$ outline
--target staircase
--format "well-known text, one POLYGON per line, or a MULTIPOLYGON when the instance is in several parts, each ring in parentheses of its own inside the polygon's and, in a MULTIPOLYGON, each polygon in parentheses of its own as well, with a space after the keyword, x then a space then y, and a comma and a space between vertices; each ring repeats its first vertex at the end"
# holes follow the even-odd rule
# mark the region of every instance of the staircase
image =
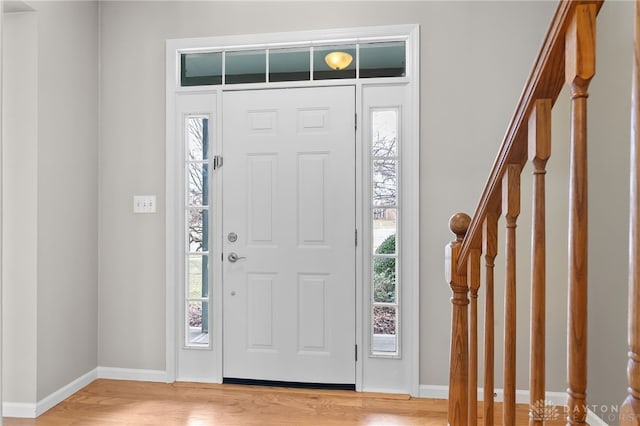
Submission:
MULTIPOLYGON (((567 425, 587 425, 587 266, 588 262, 587 110, 589 87, 596 68, 596 19, 604 1, 576 1, 560 2, 489 175, 473 217, 460 213, 453 215, 449 225, 456 238, 445 250, 446 279, 452 290, 452 307, 448 423, 453 426, 478 424, 478 418, 484 418, 483 424, 493 425, 496 418, 501 417, 504 426, 516 426, 516 291, 523 283, 516 283, 516 229, 520 208, 522 170, 529 162, 532 170, 531 280, 527 289, 531 294, 530 322, 529 361, 530 425, 543 425, 546 421, 545 415, 552 407, 545 406, 546 212, 545 172, 551 151, 551 113, 561 91, 566 84, 571 94, 569 187, 567 362, 567 425), (504 318, 497 322, 495 317, 494 276, 499 226, 504 226, 505 245, 499 249, 504 253, 505 283, 504 318), (504 323, 503 372, 504 405, 496 414, 495 391, 495 323, 504 323), (483 405, 478 405, 479 338, 483 339, 483 405), (480 297, 484 298, 484 334, 479 337, 478 310, 480 297)), ((640 0, 636 0, 635 33, 635 61, 633 73, 631 138, 631 170, 629 252, 629 327, 628 396, 620 408, 620 425, 640 425, 640 68, 640 0)))

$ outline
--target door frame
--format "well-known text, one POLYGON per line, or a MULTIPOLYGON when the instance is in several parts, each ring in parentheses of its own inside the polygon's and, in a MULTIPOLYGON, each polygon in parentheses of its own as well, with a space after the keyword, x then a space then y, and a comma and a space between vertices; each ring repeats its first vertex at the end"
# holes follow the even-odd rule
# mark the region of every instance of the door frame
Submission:
MULTIPOLYGON (((269 88, 304 87, 344 85, 356 86, 357 131, 356 136, 356 225, 360 235, 367 231, 368 217, 369 179, 363 161, 369 155, 363 151, 363 116, 367 106, 362 103, 365 88, 383 86, 403 88, 405 95, 405 108, 402 165, 399 190, 402 195, 401 227, 397 230, 401 238, 403 293, 401 328, 402 326, 402 357, 378 357, 370 355, 368 346, 370 329, 368 306, 369 289, 365 289, 364 265, 368 265, 369 250, 364 247, 369 237, 359 238, 356 254, 356 343, 359 349, 356 365, 356 390, 409 393, 414 396, 419 396, 419 173, 419 25, 399 25, 391 26, 203 38, 168 40, 166 46, 166 179, 165 184, 166 286, 166 382, 170 383, 176 381, 178 352, 182 347, 179 337, 181 285, 184 275, 180 260, 184 254, 180 243, 182 199, 181 194, 182 171, 181 138, 176 120, 178 97, 190 95, 210 95, 216 121, 214 129, 217 141, 211 144, 212 154, 221 152, 222 98, 224 91, 269 88), (402 37, 407 42, 406 76, 402 77, 244 84, 218 86, 180 87, 180 52, 223 47, 229 48, 252 46, 263 48, 309 43, 343 42, 344 40, 373 41, 402 37), (375 371, 386 362, 402 362, 401 368, 391 367, 403 382, 402 386, 387 383, 386 379, 376 376, 375 371)), ((209 375, 207 379, 188 378, 213 382, 222 382, 222 285, 212 288, 213 327, 211 332, 212 350, 195 350, 200 360, 210 357, 209 375)), ((216 214, 214 236, 221 238, 221 221, 216 214)), ((221 262, 221 250, 217 249, 210 254, 221 262)), ((218 204, 222 200, 219 191, 213 202, 218 204)), ((221 273, 213 273, 212 280, 221 279, 221 273)))

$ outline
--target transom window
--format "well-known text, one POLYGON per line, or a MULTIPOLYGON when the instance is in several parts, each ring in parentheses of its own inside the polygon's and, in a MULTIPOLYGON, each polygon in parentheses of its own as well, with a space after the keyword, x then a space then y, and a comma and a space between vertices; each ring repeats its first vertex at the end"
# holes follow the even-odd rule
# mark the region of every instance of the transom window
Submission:
POLYGON ((181 72, 180 85, 184 87, 192 86, 225 85, 248 83, 259 83, 340 79, 375 78, 402 77, 406 76, 406 41, 382 41, 363 43, 337 44, 321 46, 300 46, 285 48, 223 50, 219 51, 181 53, 181 72))

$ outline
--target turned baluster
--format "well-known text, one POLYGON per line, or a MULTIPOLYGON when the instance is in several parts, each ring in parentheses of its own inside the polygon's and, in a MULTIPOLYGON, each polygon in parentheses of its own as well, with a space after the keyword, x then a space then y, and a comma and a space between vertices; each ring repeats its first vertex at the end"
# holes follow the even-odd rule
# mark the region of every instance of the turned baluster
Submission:
POLYGON ((477 425, 477 410, 478 356, 478 327, 477 312, 478 292, 480 285, 480 262, 481 252, 480 248, 472 248, 469 252, 467 260, 467 280, 470 290, 470 311, 469 352, 469 382, 468 386, 469 400, 469 416, 468 425, 477 425))
POLYGON ((565 77, 571 88, 571 143, 569 211, 569 276, 568 327, 568 407, 567 424, 586 424, 587 349, 587 262, 588 258, 587 241, 587 193, 587 102, 589 82, 595 73, 595 29, 596 7, 593 3, 577 6, 566 33, 565 48, 565 77))
POLYGON ((628 365, 627 369, 628 383, 628 394, 620 410, 620 426, 640 426, 640 215, 640 92, 640 0, 637 0, 635 8, 635 58, 633 70, 632 91, 631 138, 631 167, 630 190, 630 219, 629 242, 629 285, 628 320, 628 365))
POLYGON ((506 220, 506 230, 505 261, 506 265, 504 311, 504 385, 503 426, 515 426, 516 396, 516 234, 517 218, 520 212, 520 178, 521 168, 519 164, 508 164, 506 168, 502 183, 503 195, 502 199, 503 205, 503 214, 506 220))
POLYGON ((487 212, 483 226, 483 251, 485 255, 485 291, 486 295, 485 308, 484 331, 484 379, 483 402, 485 425, 494 425, 494 419, 494 313, 494 276, 495 258, 497 254, 498 221, 500 214, 500 200, 497 200, 487 212))
POLYGON ((545 294, 546 253, 545 238, 546 229, 545 222, 545 166, 550 156, 551 146, 551 116, 552 102, 549 98, 536 101, 529 120, 528 136, 529 148, 529 158, 533 166, 532 236, 531 241, 531 287, 530 338, 530 405, 533 409, 530 416, 529 424, 539 426, 543 424, 544 416, 539 416, 538 408, 544 415, 545 393, 545 311, 546 307, 545 294))
POLYGON ((468 397, 467 393, 468 379, 468 290, 466 271, 466 264, 462 272, 458 273, 458 259, 462 242, 470 223, 470 217, 462 212, 451 217, 449 224, 451 230, 456 236, 456 240, 447 245, 445 249, 445 275, 452 291, 451 301, 452 305, 452 325, 450 359, 449 394, 448 421, 450 426, 461 426, 466 424, 468 419, 468 397))

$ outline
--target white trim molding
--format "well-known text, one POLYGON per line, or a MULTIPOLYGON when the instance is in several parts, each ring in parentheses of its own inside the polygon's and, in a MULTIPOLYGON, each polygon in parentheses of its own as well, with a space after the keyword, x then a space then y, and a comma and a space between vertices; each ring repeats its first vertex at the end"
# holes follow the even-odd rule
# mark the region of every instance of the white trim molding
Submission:
POLYGON ((87 373, 66 385, 36 403, 36 417, 42 414, 62 401, 77 392, 91 383, 97 378, 97 368, 87 373))
POLYGON ((98 378, 97 368, 81 376, 42 399, 36 403, 25 403, 3 402, 3 415, 6 417, 29 418, 36 418, 64 400, 88 385, 98 378))
MULTIPOLYGON (((3 399, 3 362, 2 358, 3 348, 3 318, 4 316, 2 307, 3 305, 3 283, 2 276, 4 275, 3 270, 3 262, 2 264, 3 254, 3 215, 4 209, 2 200, 4 199, 2 188, 4 187, 3 180, 4 170, 0 167, 0 426, 3 424, 2 418, 5 414, 4 404, 2 403, 3 399)), ((0 99, 4 99, 3 88, 3 80, 2 73, 3 65, 2 58, 4 55, 4 49, 2 49, 4 29, 4 25, 1 18, 0 19, 0 99)), ((3 117, 2 102, 0 102, 0 165, 3 163, 3 154, 4 146, 2 138, 3 131, 2 115, 3 117)), ((0 0, 0 17, 4 17, 5 2, 0 0)))
POLYGON ((5 417, 24 418, 36 418, 88 385, 97 379, 125 380, 155 382, 166 382, 167 374, 165 371, 155 370, 131 369, 106 367, 97 367, 50 394, 36 403, 2 402, 2 412, 5 417))
POLYGON ((592 411, 589 408, 587 411, 587 423, 591 426, 609 426, 609 424, 599 417, 592 411))
POLYGON ((2 405, 3 417, 24 418, 36 418, 36 403, 25 403, 7 402, 3 402, 2 405))
POLYGON ((442 399, 448 399, 448 386, 436 385, 419 385, 419 398, 442 399))
POLYGON ((167 372, 159 370, 133 369, 107 367, 97 367, 97 378, 101 379, 122 380, 157 382, 165 383, 168 382, 167 377, 167 372))

